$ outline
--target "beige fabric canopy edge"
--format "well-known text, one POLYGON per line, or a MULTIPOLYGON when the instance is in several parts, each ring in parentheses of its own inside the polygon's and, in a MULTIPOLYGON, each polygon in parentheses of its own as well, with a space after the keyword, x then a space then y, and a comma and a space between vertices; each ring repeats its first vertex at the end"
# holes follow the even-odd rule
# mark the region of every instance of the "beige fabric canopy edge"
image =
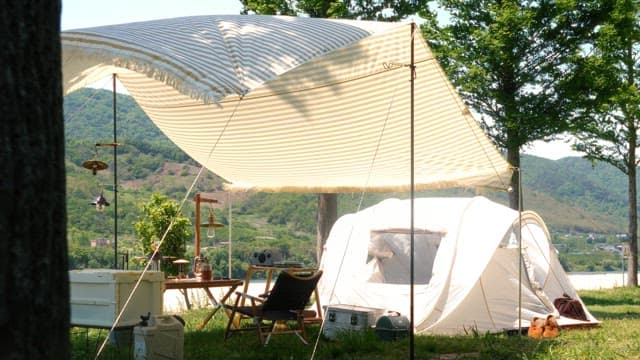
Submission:
MULTIPOLYGON (((411 27, 406 24, 263 16, 233 16, 229 15, 180 18, 76 30, 62 33, 64 87, 67 93, 114 73, 153 122, 175 143, 191 157, 229 182, 228 189, 236 191, 331 192, 380 191, 406 191, 410 189, 410 121, 411 111, 409 57, 411 45, 411 27)), ((512 169, 484 133, 454 90, 423 39, 416 33, 415 40, 414 173, 416 190, 450 187, 487 187, 507 189, 512 169)))

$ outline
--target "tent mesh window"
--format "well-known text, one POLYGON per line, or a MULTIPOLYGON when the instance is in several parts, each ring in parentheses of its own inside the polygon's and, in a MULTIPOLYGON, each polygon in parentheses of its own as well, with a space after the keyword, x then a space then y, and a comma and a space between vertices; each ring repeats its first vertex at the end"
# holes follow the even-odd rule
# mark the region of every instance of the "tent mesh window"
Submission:
MULTIPOLYGON (((411 235, 409 231, 404 229, 391 229, 387 230, 372 230, 369 244, 367 263, 373 270, 368 282, 395 284, 410 284, 410 263, 411 235)), ((432 275, 434 261, 443 234, 437 233, 420 231, 422 232, 414 232, 414 284, 428 284, 432 275)))

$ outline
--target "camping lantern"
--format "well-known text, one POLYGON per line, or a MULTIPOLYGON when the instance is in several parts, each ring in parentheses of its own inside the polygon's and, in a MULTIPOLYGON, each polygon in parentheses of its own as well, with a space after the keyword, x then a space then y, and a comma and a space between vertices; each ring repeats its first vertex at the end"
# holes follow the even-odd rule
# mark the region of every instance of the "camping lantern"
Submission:
POLYGON ((105 207, 110 205, 110 204, 106 199, 103 194, 102 190, 100 194, 91 204, 91 205, 95 206, 97 211, 100 212, 104 211, 105 207))
POLYGON ((215 217, 213 205, 211 205, 209 211, 208 222, 200 224, 202 225, 200 226, 207 228, 207 232, 206 234, 207 238, 212 239, 216 238, 215 237, 215 230, 216 228, 220 228, 224 226, 223 224, 217 223, 215 221, 215 217))

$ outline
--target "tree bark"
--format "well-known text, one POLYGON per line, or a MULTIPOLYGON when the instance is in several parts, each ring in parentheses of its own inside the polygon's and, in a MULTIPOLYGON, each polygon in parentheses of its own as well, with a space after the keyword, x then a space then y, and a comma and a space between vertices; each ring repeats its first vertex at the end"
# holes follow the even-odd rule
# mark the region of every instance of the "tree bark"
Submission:
POLYGON ((318 196, 317 229, 317 262, 319 266, 322 255, 323 249, 332 227, 337 219, 337 193, 320 193, 318 196))
MULTIPOLYGON (((631 287, 638 286, 638 236, 637 193, 637 154, 636 152, 638 144, 637 133, 637 125, 638 116, 637 112, 631 111, 629 107, 625 107, 625 113, 628 124, 629 144, 628 165, 628 181, 629 215, 629 234, 630 238, 629 247, 628 270, 627 285, 631 287)), ((633 46, 629 46, 626 53, 627 73, 627 83, 630 88, 635 86, 636 82, 634 64, 635 63, 633 46)))
POLYGON ((628 271, 627 285, 633 287, 638 286, 637 267, 638 269, 638 242, 637 219, 637 202, 636 195, 637 191, 636 182, 636 167, 630 167, 628 180, 629 204, 629 237, 630 235, 629 244, 628 271))
POLYGON ((509 191, 509 207, 517 211, 520 207, 520 175, 520 156, 519 147, 509 147, 507 150, 507 159, 508 163, 512 165, 515 169, 512 175, 511 180, 510 187, 511 185, 511 191, 509 191))
POLYGON ((637 202, 636 163, 636 151, 637 141, 636 137, 635 116, 629 115, 629 139, 628 170, 628 187, 629 209, 628 217, 629 221, 628 229, 629 235, 629 246, 628 269, 627 286, 633 287, 638 286, 637 267, 638 269, 638 236, 637 213, 637 202))
POLYGON ((2 359, 70 359, 69 324, 69 296, 66 233, 66 206, 61 74, 60 27, 60 0, 43 0, 27 2, 18 0, 3 1, 0 19, 0 37, 2 41, 0 82, 3 91, 0 100, 2 119, 0 123, 0 244, 0 324, 2 359))

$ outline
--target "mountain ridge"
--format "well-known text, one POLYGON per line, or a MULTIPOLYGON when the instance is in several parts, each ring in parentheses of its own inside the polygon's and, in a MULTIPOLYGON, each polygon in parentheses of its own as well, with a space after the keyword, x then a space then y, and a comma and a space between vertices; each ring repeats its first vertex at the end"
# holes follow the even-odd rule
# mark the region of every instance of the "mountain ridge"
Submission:
MULTIPOLYGON (((564 233, 625 233, 627 224, 626 176, 609 164, 592 164, 583 158, 571 157, 554 160, 524 154, 521 161, 524 201, 524 208, 538 212, 553 232, 564 233)), ((166 138, 128 95, 118 94, 118 141, 124 144, 118 150, 118 179, 122 206, 131 209, 123 217, 122 222, 132 222, 135 218, 135 208, 153 192, 159 192, 180 200, 191 185, 200 166, 166 138)), ((95 143, 111 137, 113 133, 111 101, 113 96, 108 90, 82 89, 65 97, 65 124, 69 220, 71 228, 81 229, 90 225, 91 220, 82 210, 88 199, 101 189, 108 189, 112 174, 108 171, 95 177, 81 167, 82 162, 93 156, 108 160, 113 155, 105 149, 97 149, 97 154, 93 154, 95 143)), ((248 196, 237 205, 240 212, 256 213, 275 222, 288 222, 278 210, 298 223, 296 230, 306 231, 312 234, 315 230, 315 208, 307 203, 316 198, 311 194, 258 194, 248 196), (265 208, 256 199, 271 204, 271 208, 265 208), (296 214, 295 209, 304 209, 304 214, 296 214), (303 215, 310 219, 302 220, 303 215)), ((196 185, 196 191, 222 190, 223 180, 209 171, 196 185)), ((340 196, 340 215, 357 210, 358 201, 355 195, 340 196)), ((366 204, 372 204, 387 196, 404 196, 404 194, 367 194, 366 204)), ((423 193, 453 195, 457 194, 474 195, 469 191, 455 189, 423 193)), ((485 196, 502 203, 507 204, 506 193, 490 193, 485 196)), ((132 232, 126 225, 122 231, 132 232)))

